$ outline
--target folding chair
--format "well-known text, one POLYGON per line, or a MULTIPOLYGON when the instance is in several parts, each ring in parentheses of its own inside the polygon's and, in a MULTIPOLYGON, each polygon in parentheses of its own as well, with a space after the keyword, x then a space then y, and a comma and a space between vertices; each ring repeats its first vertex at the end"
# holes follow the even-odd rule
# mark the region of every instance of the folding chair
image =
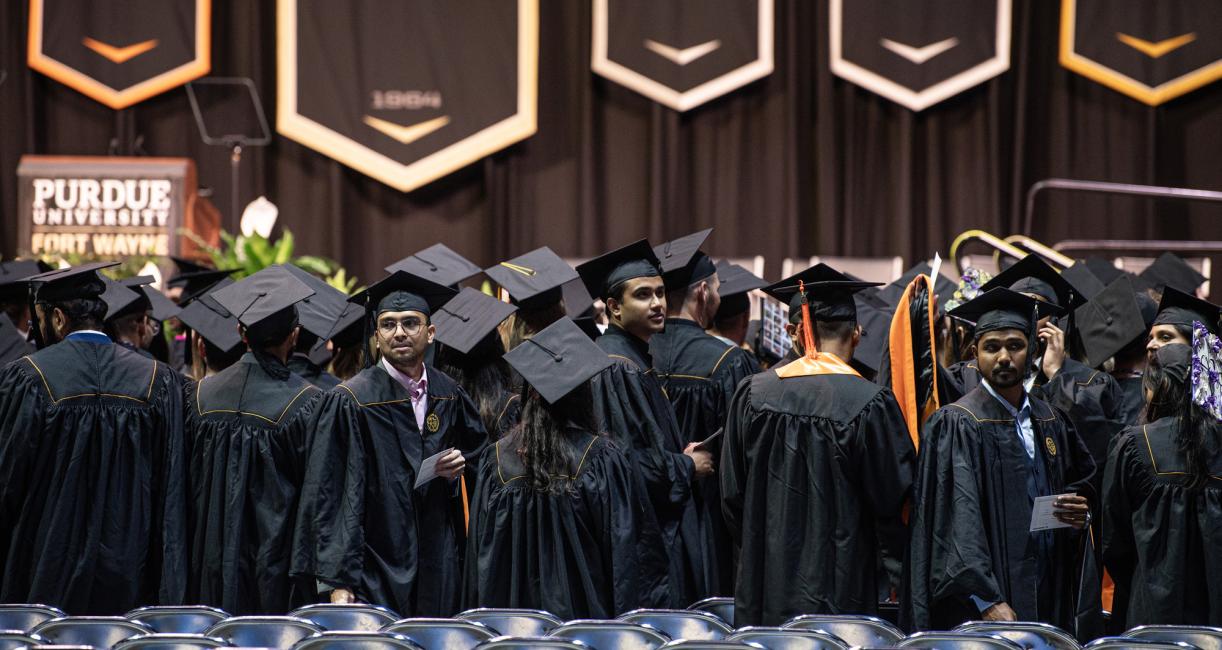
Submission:
POLYGON ((114 645, 112 650, 204 650, 212 648, 232 647, 225 639, 198 634, 178 633, 156 633, 128 638, 114 645))
POLYGON ((1194 646, 1180 642, 1165 642, 1114 636, 1096 639, 1083 646, 1083 650, 1193 650, 1194 646))
POLYGON ((0 650, 15 650, 19 648, 24 648, 35 645, 45 644, 46 640, 39 636, 32 633, 21 632, 14 630, 5 630, 0 632, 0 650))
POLYGON ((153 630, 142 623, 132 621, 122 617, 93 616, 69 617, 50 619, 36 627, 33 632, 47 640, 48 644, 67 645, 87 645, 99 648, 108 648, 125 639, 135 636, 152 634, 153 630))
POLYGON ((1070 634, 1052 625, 1032 622, 997 622, 975 621, 963 624, 954 629, 955 632, 970 632, 995 635, 1015 642, 1029 650, 1080 650, 1080 646, 1070 634))
POLYGON ((740 629, 725 640, 757 645, 769 650, 848 650, 848 644, 831 634, 817 630, 794 628, 748 626, 740 629))
POLYGON ((479 608, 460 613, 457 618, 483 624, 499 635, 520 637, 537 636, 544 636, 563 622, 553 614, 540 610, 500 608, 479 608))
POLYGON ((617 620, 648 626, 662 632, 674 640, 720 640, 732 633, 733 629, 717 616, 704 612, 685 610, 639 609, 622 614, 617 620))
POLYGON ((375 632, 399 619, 398 615, 385 607, 363 604, 315 604, 302 607, 289 613, 289 616, 301 618, 312 622, 326 631, 362 631, 375 632))
POLYGON ((484 642, 477 646, 477 650, 597 650, 578 641, 551 637, 522 637, 500 636, 484 642))
POLYGON ((735 602, 733 597, 710 597, 699 601, 689 606, 688 609, 694 611, 703 611, 717 616, 732 627, 734 624, 734 610, 735 602))
POLYGON ((37 604, 2 604, 0 608, 0 630, 8 630, 29 632, 42 623, 51 619, 68 617, 66 613, 54 607, 37 604))
POLYGON ((125 618, 143 623, 159 633, 201 634, 217 623, 230 617, 228 613, 218 608, 203 606, 151 606, 136 609, 126 613, 125 618))
POLYGON ((553 630, 548 636, 574 640, 600 650, 614 649, 619 650, 656 650, 671 640, 666 635, 652 628, 622 621, 594 620, 576 620, 564 624, 553 630))
POLYGON ((962 632, 918 632, 897 643, 892 647, 932 650, 1023 650, 1023 646, 996 635, 962 632))
POLYGON ((872 647, 890 647, 906 636, 901 631, 890 624, 876 617, 857 615, 804 615, 795 617, 781 627, 819 630, 835 636, 851 646, 872 647))
POLYGON ((422 647, 401 635, 381 632, 353 631, 326 631, 302 640, 293 646, 293 650, 423 650, 422 647))
POLYGON ((1124 633, 1127 637, 1154 641, 1186 643, 1202 650, 1222 650, 1222 628, 1205 626, 1157 625, 1147 625, 1134 628, 1124 633))
POLYGON ((756 646, 740 643, 721 640, 692 640, 685 639, 669 642, 661 647, 661 650, 740 650, 748 649, 758 650, 756 646))
POLYGON ((207 631, 206 635, 225 639, 235 646, 265 648, 290 648, 299 641, 323 631, 318 625, 304 619, 285 616, 238 616, 219 622, 207 631))
POLYGON ((401 620, 384 627, 382 631, 403 635, 420 645, 431 650, 437 648, 448 650, 471 650, 481 643, 492 639, 498 635, 482 623, 458 619, 419 618, 401 620))

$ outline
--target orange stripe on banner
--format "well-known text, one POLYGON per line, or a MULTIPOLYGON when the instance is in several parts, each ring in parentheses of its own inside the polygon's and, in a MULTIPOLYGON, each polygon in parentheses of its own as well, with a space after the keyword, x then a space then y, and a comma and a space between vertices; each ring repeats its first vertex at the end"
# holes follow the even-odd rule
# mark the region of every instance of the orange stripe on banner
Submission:
POLYGON ((469 500, 465 477, 465 475, 460 478, 460 479, 464 518, 464 533, 469 532, 469 500))

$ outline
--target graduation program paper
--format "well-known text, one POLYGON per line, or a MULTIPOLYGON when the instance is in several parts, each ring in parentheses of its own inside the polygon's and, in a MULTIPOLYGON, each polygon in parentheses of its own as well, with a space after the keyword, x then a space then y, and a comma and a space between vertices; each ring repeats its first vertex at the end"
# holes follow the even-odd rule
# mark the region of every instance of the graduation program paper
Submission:
POLYGON ((414 487, 418 488, 432 480, 438 477, 436 466, 441 458, 453 450, 453 448, 448 448, 437 453, 427 458, 422 461, 414 487))
POLYGON ((1071 494, 1037 497, 1034 501, 1030 528, 1030 532, 1037 532, 1054 529, 1071 527, 1069 525, 1055 518, 1056 511, 1056 500, 1063 496, 1074 496, 1071 494))

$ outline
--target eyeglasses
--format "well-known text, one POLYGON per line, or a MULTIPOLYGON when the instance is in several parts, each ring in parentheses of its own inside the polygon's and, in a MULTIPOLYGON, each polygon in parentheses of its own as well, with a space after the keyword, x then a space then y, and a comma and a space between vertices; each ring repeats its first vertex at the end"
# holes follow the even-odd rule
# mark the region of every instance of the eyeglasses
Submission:
POLYGON ((424 321, 418 318, 410 317, 400 321, 389 318, 379 320, 377 326, 380 333, 386 337, 393 336, 400 327, 409 336, 416 336, 421 332, 424 326, 424 321))

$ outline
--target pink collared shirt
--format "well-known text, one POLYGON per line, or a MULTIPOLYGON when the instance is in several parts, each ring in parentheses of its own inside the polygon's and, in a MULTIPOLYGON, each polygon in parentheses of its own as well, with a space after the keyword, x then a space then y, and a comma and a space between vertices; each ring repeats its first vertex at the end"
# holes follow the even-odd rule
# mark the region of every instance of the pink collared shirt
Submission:
POLYGON ((383 357, 381 364, 384 370, 407 390, 410 397, 419 432, 423 435, 427 410, 427 388, 428 384, 427 371, 427 366, 423 366, 420 381, 413 380, 407 375, 399 371, 383 357))

